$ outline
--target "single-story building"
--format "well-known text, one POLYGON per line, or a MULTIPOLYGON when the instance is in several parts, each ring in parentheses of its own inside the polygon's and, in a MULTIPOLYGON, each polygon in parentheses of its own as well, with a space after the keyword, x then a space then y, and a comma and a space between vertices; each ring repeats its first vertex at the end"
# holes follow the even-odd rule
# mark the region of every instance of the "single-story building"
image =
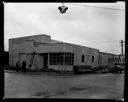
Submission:
MULTIPOLYGON (((107 63, 104 59, 108 60, 109 57, 105 57, 105 56, 109 56, 102 53, 99 53, 99 50, 94 48, 72 44, 59 41, 58 41, 51 39, 51 36, 42 34, 41 35, 29 36, 17 38, 9 39, 9 65, 13 67, 15 67, 17 62, 19 62, 21 67, 23 61, 27 61, 26 62, 28 68, 30 65, 35 67, 31 67, 33 68, 38 69, 49 68, 56 70, 68 71, 72 71, 74 65, 89 65, 93 68, 98 67, 101 65, 108 65, 108 61, 107 63), (103 57, 104 55, 104 58, 101 57, 103 57), (102 62, 99 62, 100 61, 102 62)), ((114 54, 112 57, 110 54, 110 58, 113 58, 114 54)))
POLYGON ((112 68, 115 64, 116 59, 115 61, 115 59, 119 56, 117 55, 104 52, 99 52, 99 66, 101 67, 105 67, 112 68))

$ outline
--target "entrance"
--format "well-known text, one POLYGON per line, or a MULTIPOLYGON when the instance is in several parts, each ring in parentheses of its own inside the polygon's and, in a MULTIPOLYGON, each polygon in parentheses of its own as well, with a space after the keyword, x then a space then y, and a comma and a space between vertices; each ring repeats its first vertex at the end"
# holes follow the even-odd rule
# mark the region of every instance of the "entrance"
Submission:
POLYGON ((48 54, 43 54, 43 60, 44 58, 43 63, 43 67, 44 69, 48 68, 48 54))

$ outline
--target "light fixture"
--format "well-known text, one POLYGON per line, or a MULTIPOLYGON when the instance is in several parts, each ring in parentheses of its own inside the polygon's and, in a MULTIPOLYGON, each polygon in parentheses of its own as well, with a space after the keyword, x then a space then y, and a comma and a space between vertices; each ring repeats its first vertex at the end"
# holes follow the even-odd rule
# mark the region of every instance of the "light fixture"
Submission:
POLYGON ((59 12, 63 14, 64 13, 66 13, 66 9, 67 11, 68 7, 64 6, 64 3, 61 4, 63 5, 58 7, 59 11, 59 12))

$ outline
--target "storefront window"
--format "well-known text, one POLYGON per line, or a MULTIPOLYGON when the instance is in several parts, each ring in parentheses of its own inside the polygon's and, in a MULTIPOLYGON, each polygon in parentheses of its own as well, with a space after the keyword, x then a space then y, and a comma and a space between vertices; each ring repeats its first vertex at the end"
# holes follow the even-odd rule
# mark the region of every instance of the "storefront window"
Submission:
POLYGON ((64 63, 65 61, 65 65, 73 65, 73 62, 74 58, 73 54, 69 53, 65 53, 64 59, 65 59, 64 63))
POLYGON ((73 65, 74 59, 74 54, 72 53, 50 53, 50 65, 73 65))

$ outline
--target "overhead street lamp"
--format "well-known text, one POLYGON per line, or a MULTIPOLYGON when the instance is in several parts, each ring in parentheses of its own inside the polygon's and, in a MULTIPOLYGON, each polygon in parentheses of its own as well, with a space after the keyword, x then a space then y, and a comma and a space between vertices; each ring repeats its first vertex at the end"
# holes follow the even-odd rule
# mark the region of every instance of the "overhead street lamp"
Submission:
POLYGON ((65 4, 63 2, 61 7, 60 5, 58 8, 61 14, 62 12, 62 14, 67 12, 65 11, 69 8, 63 5, 65 4))

